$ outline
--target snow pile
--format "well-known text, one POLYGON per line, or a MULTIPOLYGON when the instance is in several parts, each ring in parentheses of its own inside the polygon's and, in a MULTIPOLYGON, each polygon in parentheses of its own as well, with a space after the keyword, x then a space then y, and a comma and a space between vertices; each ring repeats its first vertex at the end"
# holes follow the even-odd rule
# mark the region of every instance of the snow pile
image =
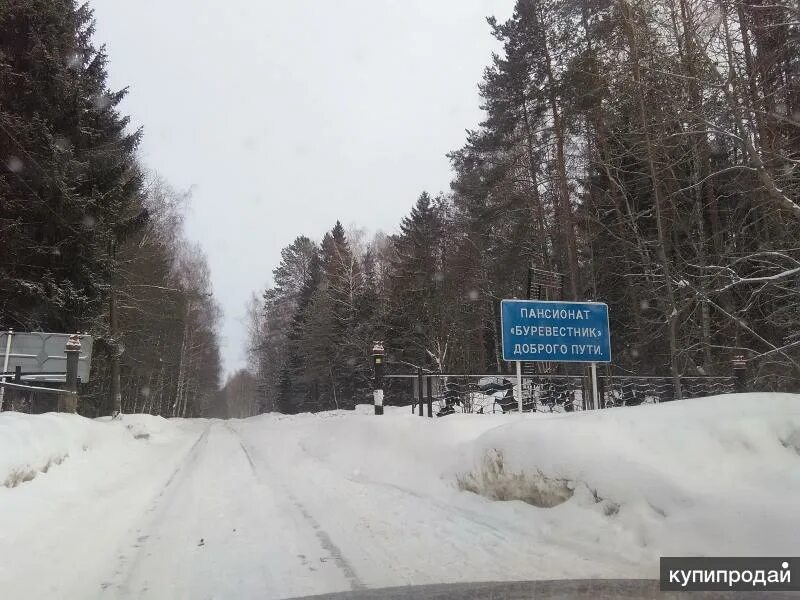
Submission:
POLYGON ((259 594, 279 598, 360 588, 451 582, 576 578, 658 577, 659 556, 796 555, 800 514, 800 395, 755 394, 722 396, 656 405, 562 414, 457 414, 439 419, 419 418, 407 408, 387 407, 385 416, 375 416, 371 407, 309 415, 267 415, 241 420, 162 419, 139 414, 93 421, 72 415, 0 414, 0 478, 11 483, 0 487, 0 557, 0 598, 89 597, 247 597, 259 594))
MULTIPOLYGON (((388 408, 385 417, 372 416, 370 407, 312 415, 264 416, 242 422, 241 426, 260 435, 280 437, 281 456, 298 474, 323 469, 355 483, 382 485, 448 504, 453 511, 474 510, 501 520, 501 525, 544 545, 585 545, 610 559, 625 576, 655 576, 658 555, 786 555, 796 552, 800 515, 800 396, 787 394, 735 394, 654 405, 562 414, 454 415, 434 420, 412 415, 410 407, 388 408)), ((584 573, 582 569, 570 568, 564 574, 584 573)))
POLYGON ((296 470, 301 473, 306 462, 312 460, 348 479, 400 485, 412 484, 417 488, 442 488, 444 472, 455 473, 461 453, 467 450, 461 446, 472 442, 480 435, 502 424, 518 421, 519 416, 497 414, 493 415, 456 414, 437 419, 422 418, 413 414, 410 407, 386 407, 384 416, 375 416, 372 405, 358 405, 355 411, 331 411, 313 414, 287 415, 268 414, 241 421, 239 425, 247 431, 258 432, 262 435, 280 437, 282 444, 281 451, 287 463, 297 464, 296 470))
POLYGON ((578 520, 582 511, 601 511, 610 524, 631 534, 639 546, 657 545, 661 554, 788 554, 797 549, 797 533, 800 529, 800 400, 800 396, 785 394, 737 394, 662 404, 592 412, 542 416, 495 428, 476 439, 457 476, 463 488, 494 499, 519 499, 545 508, 567 502, 578 520))
POLYGON ((70 414, 30 415, 4 411, 0 416, 0 553, 6 560, 0 562, 0 598, 90 598, 98 595, 106 578, 117 569, 117 555, 136 538, 135 528, 196 440, 204 423, 197 423, 193 432, 184 421, 174 422, 147 415, 125 415, 113 420, 107 418, 94 420, 70 414))
POLYGON ((166 425, 166 420, 146 415, 130 415, 113 421, 109 418, 92 420, 77 415, 52 413, 40 415, 31 415, 13 412, 2 412, 0 416, 0 487, 12 488, 31 480, 41 473, 47 473, 52 467, 60 465, 70 458, 94 449, 121 443, 130 438, 120 435, 121 430, 127 430, 133 439, 146 440, 161 432, 166 425))
POLYGON ((135 440, 146 440, 152 443, 160 443, 171 437, 176 429, 186 428, 186 424, 185 420, 169 420, 159 416, 155 416, 147 414, 126 414, 113 420, 111 420, 112 424, 117 423, 125 428, 135 440))
POLYGON ((35 477, 42 472, 46 472, 54 465, 59 465, 70 456, 84 451, 97 442, 105 430, 91 421, 74 415, 58 414, 49 414, 35 416, 11 412, 0 413, 0 485, 7 487, 14 487, 35 477))

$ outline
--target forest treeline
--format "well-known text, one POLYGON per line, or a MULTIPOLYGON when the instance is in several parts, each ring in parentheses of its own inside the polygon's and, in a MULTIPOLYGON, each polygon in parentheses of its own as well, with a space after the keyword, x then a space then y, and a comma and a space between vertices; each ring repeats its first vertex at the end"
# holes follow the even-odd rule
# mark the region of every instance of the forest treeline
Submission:
POLYGON ((94 21, 89 5, 71 0, 0 0, 0 326, 20 331, 89 332, 95 339, 91 378, 82 391, 78 412, 92 416, 117 412, 146 412, 167 416, 198 416, 205 413, 219 388, 220 364, 217 324, 220 313, 211 293, 207 261, 199 248, 186 241, 181 226, 186 194, 178 193, 155 174, 146 172, 135 155, 143 132, 133 128, 119 107, 128 90, 109 90, 105 48, 93 45, 94 21))
POLYGON ((384 340, 391 359, 447 372, 509 372, 500 352, 499 300, 526 296, 529 266, 564 274, 562 299, 604 301, 610 308, 615 373, 673 376, 729 374, 731 358, 742 355, 748 360, 748 377, 756 389, 800 389, 800 8, 788 0, 518 0, 513 16, 505 22, 489 19, 490 32, 502 43, 502 52, 492 58, 479 85, 485 119, 467 134, 464 145, 449 155, 454 173, 450 192, 433 197, 423 192, 395 235, 368 238, 337 223, 319 242, 302 235, 284 249, 270 286, 251 307, 250 373, 241 376, 257 389, 257 401, 241 410, 297 412, 351 407, 370 398, 370 349, 373 340, 384 340))

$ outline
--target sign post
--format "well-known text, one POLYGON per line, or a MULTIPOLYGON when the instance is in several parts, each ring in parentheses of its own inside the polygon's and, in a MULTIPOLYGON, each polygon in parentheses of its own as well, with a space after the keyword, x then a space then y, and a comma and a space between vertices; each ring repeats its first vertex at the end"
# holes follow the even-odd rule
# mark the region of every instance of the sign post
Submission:
POLYGON ((592 390, 593 408, 598 409, 600 408, 599 393, 598 387, 597 370, 597 363, 592 362, 590 366, 591 370, 592 384, 592 390))
POLYGON ((522 409, 521 361, 540 362, 566 362, 589 363, 591 367, 592 387, 592 403, 594 407, 600 407, 596 364, 611 362, 611 352, 608 307, 605 303, 522 300, 501 300, 502 351, 504 360, 517 363, 517 391, 520 413, 522 409))
POLYGON ((3 407, 5 388, 4 384, 6 380, 5 376, 8 371, 13 330, 9 329, 7 333, 7 337, 3 367, 3 375, 0 379, 0 411, 2 411, 3 407))

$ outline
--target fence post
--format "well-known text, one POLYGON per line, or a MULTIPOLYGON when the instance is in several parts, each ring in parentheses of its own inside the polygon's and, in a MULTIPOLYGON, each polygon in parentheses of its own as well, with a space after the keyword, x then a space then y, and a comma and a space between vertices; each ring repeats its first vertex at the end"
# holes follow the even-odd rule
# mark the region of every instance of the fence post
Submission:
MULTIPOLYGON (((13 383, 17 384, 21 384, 21 366, 17 365, 14 371, 13 383)), ((12 409, 14 403, 5 401, 4 396, 0 396, 0 411, 5 410, 5 404, 9 404, 12 409)), ((11 390, 11 397, 13 400, 14 394, 18 393, 11 390)), ((7 381, 9 377, 3 377, 3 381, 7 381)), ((6 387, 2 386, 0 390, 4 391, 6 387)))
POLYGON ((733 358, 732 363, 732 370, 735 381, 735 391, 738 393, 744 393, 748 391, 747 376, 747 365, 744 356, 738 355, 733 358))
POLYGON ((612 403, 614 403, 614 381, 612 371, 610 364, 606 364, 606 378, 603 382, 601 389, 602 396, 605 404, 606 393, 607 391, 611 399, 612 403))
POLYGON ((591 370, 589 365, 587 364, 582 365, 582 375, 581 384, 583 399, 583 409, 588 411, 593 409, 592 403, 593 395, 592 389, 591 370))
POLYGON ((418 387, 418 398, 419 402, 418 409, 418 414, 420 417, 424 416, 424 388, 423 371, 421 367, 418 367, 417 371, 418 387))
POLYGON ((598 375, 596 379, 597 381, 598 395, 601 409, 606 407, 606 383, 602 375, 598 375))
MULTIPOLYGON (((13 329, 8 329, 4 359, 3 367, 3 371, 4 375, 7 371, 10 357, 11 343, 13 334, 13 329)), ((0 411, 2 411, 3 407, 5 391, 5 386, 0 386, 0 411)), ((2 380, 6 381, 5 374, 2 380)))
POLYGON ((59 397, 65 399, 59 400, 59 404, 62 405, 66 412, 74 413, 77 409, 77 374, 81 345, 79 335, 75 334, 70 336, 65 346, 66 362, 66 391, 70 392, 69 395, 62 395, 59 397))
POLYGON ((78 412, 78 364, 81 354, 81 337, 77 334, 69 336, 64 352, 67 356, 67 391, 72 392, 66 399, 64 405, 68 412, 78 412))
POLYGON ((382 341, 375 341, 372 350, 374 371, 373 388, 373 398, 375 415, 384 415, 384 409, 383 404, 384 400, 383 378, 384 374, 384 359, 385 353, 384 346, 382 341))
POLYGON ((429 418, 433 418, 432 407, 433 393, 432 389, 433 379, 431 375, 426 376, 426 395, 427 411, 427 415, 429 418))

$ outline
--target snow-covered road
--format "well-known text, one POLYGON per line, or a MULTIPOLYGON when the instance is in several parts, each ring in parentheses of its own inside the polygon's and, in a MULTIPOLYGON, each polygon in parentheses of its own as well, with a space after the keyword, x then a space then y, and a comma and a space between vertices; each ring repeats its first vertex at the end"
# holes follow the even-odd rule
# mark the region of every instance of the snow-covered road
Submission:
POLYGON ((226 423, 212 422, 202 425, 196 440, 165 483, 163 488, 134 522, 125 542, 117 550, 117 564, 101 585, 105 592, 98 597, 115 598, 196 598, 277 597, 331 590, 345 590, 359 584, 358 579, 310 515, 304 514, 301 506, 262 465, 256 462, 241 436, 226 423))
MULTIPOLYGON (((541 545, 513 523, 480 511, 483 500, 470 497, 463 507, 410 489, 371 480, 353 473, 343 475, 302 449, 302 444, 275 420, 261 419, 257 426, 246 422, 211 422, 203 424, 195 442, 164 483, 163 487, 134 521, 116 552, 116 567, 99 583, 100 598, 278 598, 397 585, 484 580, 526 579, 571 569, 557 566, 558 560, 581 560, 579 551, 572 554, 541 545)), ((588 572, 598 574, 618 568, 601 559, 588 572)))
MULTIPOLYGON (((515 522, 515 509, 486 511, 487 500, 458 491, 440 480, 429 494, 426 468, 412 487, 372 479, 357 469, 342 471, 337 463, 315 455, 309 437, 325 442, 300 419, 291 427, 278 415, 246 421, 151 421, 144 417, 126 416, 148 438, 98 439, 31 481, 0 491, 0 598, 283 598, 319 593, 398 585, 485 580, 515 580, 562 573, 621 574, 618 563, 595 556, 597 548, 569 548, 569 541, 550 547, 515 522), (584 560, 589 568, 574 566, 584 560)), ((347 418, 314 419, 305 420, 336 437, 338 425, 346 430, 347 418)), ((364 465, 371 465, 369 446, 360 446, 364 465)), ((387 471, 397 473, 397 465, 387 465, 387 471)), ((351 451, 343 439, 342 453, 351 451)), ((408 483, 409 476, 391 479, 408 483)))
MULTIPOLYGON (((175 420, 127 414, 121 421, 91 421, 67 415, 0 414, 0 598, 277 598, 398 585, 572 577, 657 577, 658 556, 669 554, 787 554, 794 550, 800 518, 794 510, 800 497, 800 412, 797 397, 774 395, 765 410, 764 398, 714 399, 679 406, 605 411, 601 414, 526 418, 458 415, 442 420, 420 419, 396 410, 383 417, 341 412, 297 416, 267 415, 241 421, 175 420), (467 471, 480 474, 487 451, 504 454, 509 475, 500 484, 535 482, 538 473, 570 480, 570 499, 548 509, 520 502, 499 502, 457 489, 456 480, 467 471), (727 418, 717 416, 724 405, 727 418)), ((481 479, 483 486, 497 485, 498 480, 481 479)))

